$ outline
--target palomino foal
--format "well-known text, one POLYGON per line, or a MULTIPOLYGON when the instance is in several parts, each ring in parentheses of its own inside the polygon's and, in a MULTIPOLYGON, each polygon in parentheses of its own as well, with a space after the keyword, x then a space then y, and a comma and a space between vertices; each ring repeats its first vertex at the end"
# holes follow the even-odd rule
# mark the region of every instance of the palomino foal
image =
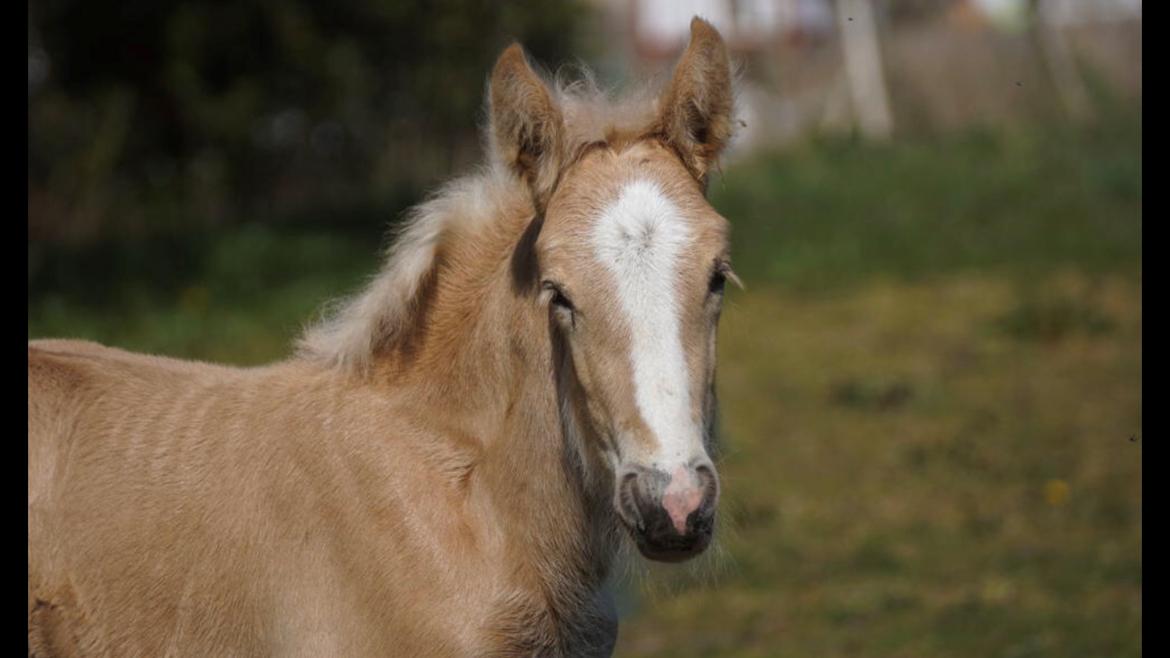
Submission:
POLYGON ((715 339, 724 281, 729 277, 727 224, 704 199, 705 179, 731 134, 732 81, 723 41, 710 25, 695 18, 690 42, 665 90, 643 102, 609 103, 594 89, 551 87, 533 72, 517 44, 502 53, 490 78, 490 168, 447 186, 413 213, 381 272, 365 290, 305 334, 294 358, 265 367, 242 369, 135 354, 80 341, 30 341, 28 357, 28 648, 32 655, 199 656, 582 656, 611 654, 618 626, 603 586, 619 543, 629 536, 650 560, 679 561, 703 551, 710 541, 720 486, 708 452, 714 416, 715 339))

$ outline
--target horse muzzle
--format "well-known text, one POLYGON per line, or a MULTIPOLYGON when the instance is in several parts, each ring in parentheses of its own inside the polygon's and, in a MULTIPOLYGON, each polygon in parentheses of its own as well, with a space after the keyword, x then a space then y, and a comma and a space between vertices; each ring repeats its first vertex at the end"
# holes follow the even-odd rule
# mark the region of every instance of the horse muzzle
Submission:
POLYGON ((624 467, 619 477, 617 501, 619 515, 631 532, 641 553, 648 559, 667 562, 677 562, 691 558, 706 549, 712 537, 719 490, 718 477, 709 462, 696 465, 680 465, 668 473, 662 469, 637 466, 624 467))

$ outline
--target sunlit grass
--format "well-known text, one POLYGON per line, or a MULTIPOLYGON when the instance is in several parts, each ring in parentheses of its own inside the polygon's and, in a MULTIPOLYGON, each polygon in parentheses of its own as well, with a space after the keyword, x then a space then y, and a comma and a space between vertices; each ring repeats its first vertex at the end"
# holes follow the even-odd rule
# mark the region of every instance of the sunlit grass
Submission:
POLYGON ((1031 295, 1071 297, 1110 319, 1111 331, 1074 331, 1047 341, 1026 340, 1003 330, 1001 320, 1021 303, 1020 291, 1006 279, 966 277, 926 284, 880 283, 826 300, 772 289, 733 295, 721 339, 720 388, 727 448, 721 466, 726 496, 722 510, 730 563, 716 583, 646 598, 623 627, 619 655, 676 656, 1077 656, 1141 654, 1141 443, 1128 440, 1141 432, 1141 287, 1120 276, 1093 279, 1067 274, 1037 284, 1031 295), (850 380, 880 391, 884 382, 897 382, 903 393, 883 403, 859 404, 834 392, 850 380))

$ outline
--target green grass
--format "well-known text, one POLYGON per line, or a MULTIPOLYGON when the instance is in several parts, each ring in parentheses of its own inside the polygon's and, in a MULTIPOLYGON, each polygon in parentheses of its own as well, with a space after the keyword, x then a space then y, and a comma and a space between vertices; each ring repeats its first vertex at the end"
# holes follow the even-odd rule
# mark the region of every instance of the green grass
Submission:
MULTIPOLYGON (((735 265, 749 289, 730 292, 721 335, 719 383, 724 441, 720 547, 698 569, 656 568, 648 581, 625 586, 619 656, 1097 657, 1142 655, 1141 115, 1080 130, 980 133, 878 146, 823 141, 737 163, 712 184, 713 203, 734 223, 735 265)), ((29 336, 84 336, 128 348, 246 364, 282 357, 301 325, 328 299, 355 289, 376 265, 382 227, 346 232, 253 226, 228 234, 65 251, 30 244, 29 336)))
POLYGON ((1090 278, 1070 272, 1037 284, 1045 298, 1074 299, 1110 320, 1109 331, 1070 328, 1058 337, 1022 338, 1002 325, 1022 301, 1013 285, 997 277, 966 276, 920 284, 890 283, 862 286, 828 300, 774 288, 733 295, 721 337, 720 384, 725 438, 723 524, 724 556, 713 564, 714 582, 687 579, 635 605, 621 638, 621 656, 1141 656, 1141 453, 1141 396, 1141 289, 1125 276, 1090 278))
POLYGON ((974 132, 945 139, 863 147, 847 141, 813 142, 795 152, 759 156, 730 170, 712 184, 713 202, 733 223, 736 267, 744 276, 817 292, 882 276, 911 280, 943 273, 995 270, 1025 277, 1066 266, 1085 271, 1141 271, 1141 118, 1124 116, 1094 130, 999 133, 974 132))

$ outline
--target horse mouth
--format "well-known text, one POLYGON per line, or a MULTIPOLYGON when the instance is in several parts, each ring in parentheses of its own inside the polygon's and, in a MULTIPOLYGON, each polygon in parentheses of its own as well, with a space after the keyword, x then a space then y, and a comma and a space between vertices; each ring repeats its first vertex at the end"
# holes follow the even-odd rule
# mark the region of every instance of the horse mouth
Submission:
POLYGON ((673 527, 662 527, 662 524, 652 522, 648 525, 644 523, 633 525, 623 522, 633 539, 641 555, 650 560, 669 563, 683 562, 697 556, 705 551, 711 543, 714 527, 714 515, 693 514, 687 521, 687 532, 679 534, 673 527))

